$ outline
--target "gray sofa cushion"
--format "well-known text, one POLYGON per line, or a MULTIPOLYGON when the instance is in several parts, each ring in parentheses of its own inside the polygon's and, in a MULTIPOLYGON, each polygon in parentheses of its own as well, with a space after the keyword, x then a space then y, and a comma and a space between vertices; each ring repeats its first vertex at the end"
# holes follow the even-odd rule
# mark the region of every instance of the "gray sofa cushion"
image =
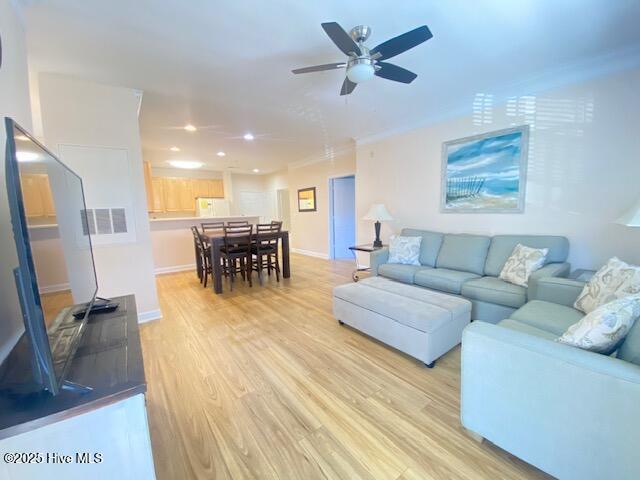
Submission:
POLYGON ((566 237, 558 236, 530 235, 497 235, 492 238, 483 274, 498 277, 506 261, 509 257, 518 243, 534 248, 548 248, 549 250, 545 263, 561 263, 566 261, 568 255, 569 243, 566 237))
POLYGON ((422 236, 421 250, 419 260, 421 264, 426 266, 435 267, 437 257, 443 241, 444 235, 443 233, 414 229, 404 228, 401 233, 402 236, 422 236))
POLYGON ((442 268, 435 269, 426 269, 418 271, 415 275, 414 280, 415 284, 444 292, 460 294, 462 286, 465 281, 480 277, 472 273, 446 269, 442 268))
POLYGON ((499 326, 531 335, 550 340, 555 340, 558 336, 541 329, 528 325, 528 324, 509 319, 507 319, 498 323, 499 326))
POLYGON ((510 318, 548 332, 558 337, 566 331, 569 326, 579 321, 584 315, 582 312, 570 307, 548 302, 538 300, 534 300, 529 302, 512 314, 510 318))
POLYGON ((417 271, 430 268, 419 265, 392 264, 386 263, 379 266, 378 271, 378 275, 385 277, 405 283, 411 284, 414 283, 414 276, 417 271))
POLYGON ((525 287, 509 283, 495 277, 487 277, 489 276, 467 281, 462 288, 462 295, 468 298, 516 308, 523 306, 526 302, 527 298, 527 291, 525 287))
POLYGON ((635 364, 640 366, 640 320, 636 320, 636 321, 627 335, 624 342, 618 350, 617 357, 621 359, 635 364))
POLYGON ((487 252, 491 241, 490 237, 484 236, 464 234, 446 234, 445 236, 437 258, 436 267, 467 272, 471 272, 478 275, 483 275, 487 252))

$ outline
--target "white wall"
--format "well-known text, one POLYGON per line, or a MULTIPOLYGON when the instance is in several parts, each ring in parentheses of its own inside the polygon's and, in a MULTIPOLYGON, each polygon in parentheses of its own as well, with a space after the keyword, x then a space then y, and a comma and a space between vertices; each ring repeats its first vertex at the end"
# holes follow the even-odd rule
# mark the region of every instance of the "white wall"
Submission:
MULTIPOLYGON (((131 89, 94 84, 55 74, 40 74, 39 81, 41 110, 45 142, 52 151, 60 153, 60 145, 75 145, 118 148, 126 150, 129 163, 129 171, 136 237, 134 242, 119 244, 94 246, 94 250, 100 295, 108 297, 132 293, 136 295, 137 306, 141 318, 148 319, 160 316, 156 289, 147 210, 138 120, 139 92, 131 89)), ((84 184, 84 190, 116 188, 107 184, 101 184, 90 181, 84 184)), ((93 167, 98 171, 101 165, 97 164, 93 167)))
POLYGON ((296 250, 325 258, 329 258, 329 181, 331 177, 351 175, 355 173, 356 165, 355 150, 341 153, 333 159, 296 167, 292 165, 288 171, 288 184, 290 191, 291 221, 291 247, 296 250), (313 212, 298 212, 297 190, 316 186, 316 196, 317 210, 313 212))
MULTIPOLYGON (((614 254, 630 262, 640 263, 640 229, 635 230, 611 223, 640 197, 640 93, 640 69, 534 95, 523 95, 503 105, 491 105, 490 98, 477 96, 472 114, 369 143, 359 143, 357 150, 357 218, 362 217, 372 203, 385 203, 395 221, 383 227, 384 238, 406 226, 451 232, 560 234, 568 236, 571 244, 570 260, 574 267, 597 267, 614 254), (441 146, 444 141, 521 124, 531 124, 526 207, 524 214, 440 214, 441 146)), ((373 229, 369 222, 359 221, 358 236, 360 242, 372 241, 373 229)))
POLYGON ((2 66, 0 70, 0 118, 3 122, 0 128, 0 156, 3 165, 0 169, 0 305, 2 305, 2 315, 0 323, 0 362, 4 359, 24 330, 22 316, 16 291, 12 271, 18 264, 11 224, 6 190, 4 160, 6 135, 3 120, 5 116, 11 117, 27 130, 31 130, 31 121, 26 42, 23 23, 10 0, 0 0, 0 32, 2 36, 2 66))

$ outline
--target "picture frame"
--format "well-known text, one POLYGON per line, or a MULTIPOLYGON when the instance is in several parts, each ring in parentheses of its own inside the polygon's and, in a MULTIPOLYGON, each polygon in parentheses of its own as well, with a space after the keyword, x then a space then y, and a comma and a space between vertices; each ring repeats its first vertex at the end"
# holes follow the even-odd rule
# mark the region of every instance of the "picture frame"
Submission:
POLYGON ((529 125, 523 125, 443 142, 442 150, 441 195, 441 213, 523 213, 525 208, 529 137, 529 125))
POLYGON ((298 189, 298 212, 313 212, 317 211, 316 194, 316 187, 308 187, 310 188, 298 189))

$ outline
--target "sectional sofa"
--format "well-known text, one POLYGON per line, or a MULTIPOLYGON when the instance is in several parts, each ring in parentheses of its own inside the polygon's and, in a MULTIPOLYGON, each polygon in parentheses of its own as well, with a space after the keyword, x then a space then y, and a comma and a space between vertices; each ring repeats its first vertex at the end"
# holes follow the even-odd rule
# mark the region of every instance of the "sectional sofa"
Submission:
POLYGON ((566 261, 569 249, 569 242, 565 237, 536 235, 498 235, 493 237, 467 234, 452 234, 412 229, 402 229, 401 236, 422 236, 419 265, 388 264, 389 253, 387 247, 373 252, 370 257, 372 273, 401 282, 464 297, 472 302, 471 319, 495 323, 507 318, 534 297, 539 280, 548 277, 567 277, 571 267, 566 261), (498 278, 505 263, 518 243, 531 247, 549 249, 546 265, 532 275, 527 288, 506 282, 498 278))
POLYGON ((464 331, 462 341, 461 368, 461 421, 466 428, 552 475, 564 480, 612 479, 633 480, 640 478, 640 414, 640 320, 636 322, 615 354, 609 356, 554 342, 571 325, 580 320, 584 314, 572 307, 585 283, 561 278, 546 278, 538 281, 530 301, 506 319, 494 325, 483 322, 472 322, 464 331))

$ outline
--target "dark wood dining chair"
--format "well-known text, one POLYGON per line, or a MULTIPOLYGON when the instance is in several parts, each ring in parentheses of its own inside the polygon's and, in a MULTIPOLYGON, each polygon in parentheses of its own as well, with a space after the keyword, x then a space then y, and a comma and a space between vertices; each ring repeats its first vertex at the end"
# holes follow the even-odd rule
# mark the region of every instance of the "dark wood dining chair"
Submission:
POLYGON ((269 276, 274 269, 278 283, 280 279, 280 272, 278 246, 279 242, 279 234, 282 226, 282 222, 272 222, 269 224, 260 224, 256 225, 255 241, 252 246, 252 254, 255 258, 253 269, 257 271, 260 284, 262 285, 262 270, 266 268, 269 276))
POLYGON ((219 221, 221 222, 202 222, 201 224, 201 228, 203 232, 204 232, 208 230, 218 230, 222 231, 224 226, 225 225, 223 221, 219 221))
POLYGON ((248 226, 249 224, 249 222, 245 220, 241 221, 228 221, 226 222, 226 226, 230 227, 243 226, 248 226))
POLYGON ((194 237, 194 241, 196 248, 196 265, 197 273, 201 283, 203 283, 206 288, 208 276, 212 274, 211 262, 210 261, 211 255, 210 246, 206 245, 196 226, 192 226, 191 229, 194 237))
POLYGON ((233 285, 236 274, 240 273, 243 279, 247 279, 251 288, 252 286, 252 280, 251 276, 252 270, 252 259, 251 250, 253 225, 245 225, 241 226, 224 226, 223 246, 221 249, 221 255, 225 262, 230 279, 231 290, 233 290, 233 285))

